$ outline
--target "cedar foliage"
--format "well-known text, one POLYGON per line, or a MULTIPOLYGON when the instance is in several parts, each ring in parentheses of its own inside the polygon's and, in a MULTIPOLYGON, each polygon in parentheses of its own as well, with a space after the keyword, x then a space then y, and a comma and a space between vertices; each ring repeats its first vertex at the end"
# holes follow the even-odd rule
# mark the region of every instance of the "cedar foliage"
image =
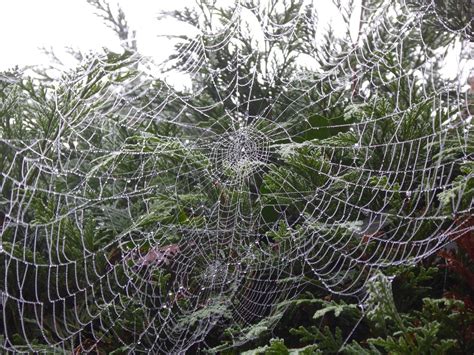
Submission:
MULTIPOLYGON (((390 74, 398 78, 424 64, 425 59, 416 49, 416 42, 405 41, 401 68, 391 65, 399 60, 390 49, 393 43, 383 41, 387 33, 370 34, 361 51, 370 62, 379 55, 379 77, 358 77, 349 91, 317 97, 316 92, 328 94, 334 89, 329 81, 320 81, 318 91, 307 91, 315 82, 310 78, 335 70, 349 70, 357 61, 353 55, 331 62, 331 56, 341 58, 352 50, 331 32, 317 45, 312 39, 315 34, 310 22, 302 22, 296 35, 275 42, 257 53, 252 46, 252 35, 239 31, 232 33, 242 45, 238 55, 247 58, 248 67, 240 68, 241 78, 250 76, 256 67, 266 84, 256 81, 251 91, 225 67, 237 65, 235 52, 228 46, 217 52, 193 77, 193 89, 202 93, 189 100, 189 107, 213 107, 203 115, 189 108, 184 116, 179 101, 171 101, 161 113, 164 118, 180 117, 181 123, 206 128, 218 120, 223 134, 230 123, 222 119, 226 110, 235 110, 248 122, 262 116, 284 128, 293 141, 281 134, 279 154, 255 180, 255 184, 240 195, 192 173, 206 165, 206 152, 190 154, 175 138, 197 138, 201 132, 162 122, 122 125, 122 116, 131 110, 126 101, 113 106, 107 94, 133 80, 127 94, 143 112, 153 112, 165 98, 163 82, 138 71, 134 50, 136 46, 121 9, 116 16, 105 1, 89 1, 124 41, 124 53, 104 53, 99 60, 92 57, 56 82, 34 80, 15 70, 0 75, 0 171, 7 175, 0 196, 0 222, 3 252, 36 265, 57 265, 49 268, 8 262, 2 253, 0 289, 14 298, 2 304, 2 347, 25 351, 64 352, 46 344, 45 339, 55 342, 71 327, 78 327, 71 319, 88 319, 87 313, 101 312, 100 322, 87 324, 78 336, 69 342, 75 353, 122 354, 137 342, 136 335, 145 331, 143 301, 129 296, 118 285, 127 283, 126 264, 131 263, 145 265, 145 274, 165 294, 175 276, 173 266, 189 236, 171 232, 164 246, 153 243, 169 230, 161 227, 172 223, 194 228, 209 225, 216 217, 209 212, 215 202, 244 201, 253 207, 258 196, 267 207, 260 211, 265 224, 279 227, 256 231, 273 251, 292 247, 289 235, 306 238, 298 215, 305 201, 297 196, 299 191, 316 190, 326 185, 328 175, 340 174, 341 184, 332 184, 330 194, 342 194, 347 183, 366 179, 373 188, 386 186, 391 176, 370 177, 354 168, 335 172, 331 163, 347 165, 367 157, 365 149, 353 149, 355 144, 374 142, 383 146, 395 137, 403 141, 432 133, 431 108, 452 103, 452 96, 427 100, 421 86, 402 81, 380 85, 390 74), (36 167, 25 172, 22 165, 33 156, 29 150, 17 153, 17 140, 32 140, 44 159, 67 164, 89 174, 85 196, 106 200, 87 209, 80 229, 61 202, 46 191, 70 191, 82 184, 79 176, 60 174, 50 181, 36 167), (128 154, 81 158, 72 151, 66 158, 52 143, 59 135, 71 137, 69 144, 80 150, 92 145, 108 151, 155 152, 154 159, 132 159, 128 154), (64 217, 52 225, 56 240, 48 241, 41 229, 12 228, 7 212, 14 197, 30 201, 24 220, 32 225, 56 221, 58 214, 64 217), (117 191, 142 191, 147 188, 136 172, 159 170, 168 173, 151 178, 150 184, 157 187, 146 199, 108 200, 117 191), (56 317, 48 301, 50 293, 67 296, 64 290, 80 295, 63 303, 65 317, 56 317), (93 119, 96 112, 107 116, 107 127, 89 126, 81 136, 74 135, 74 122, 93 119), (38 329, 33 318, 35 307, 25 303, 21 311, 14 299, 44 302, 43 329, 38 329), (320 64, 320 72, 314 73, 299 65, 297 58, 304 53, 320 64), (381 86, 377 96, 363 96, 358 85, 368 79, 381 86), (342 127, 344 123, 359 124, 364 116, 373 118, 362 134, 342 127), (297 74, 306 77, 279 101, 273 100, 297 74), (94 172, 110 172, 127 179, 106 183, 94 177, 94 172), (61 265, 69 260, 77 260, 75 284, 61 265), (79 291, 93 282, 102 303, 91 303, 92 295, 79 291), (323 146, 347 147, 344 155, 327 157, 323 146), (397 107, 408 112, 404 118, 380 121, 397 107), (216 186, 205 194, 196 195, 190 186, 197 184, 216 186), (90 277, 104 274, 115 266, 115 283, 90 277), (123 256, 123 246, 117 243, 117 235, 127 235, 127 247, 136 251, 123 256), (252 104, 236 106, 231 93, 240 84, 239 99, 252 104), (18 286, 17 275, 36 289, 25 290, 18 286), (273 46, 283 51, 282 60, 274 61, 272 55, 273 46), (145 232, 157 233, 154 240, 135 240, 145 232), (59 112, 70 112, 70 126, 64 126, 59 112), (112 329, 96 341, 95 331, 101 327, 112 329), (206 79, 215 72, 219 77, 215 85, 207 85, 206 79), (167 192, 170 186, 177 192, 173 195, 167 192), (110 306, 118 293, 120 301, 110 306), (42 283, 47 279, 55 279, 53 284, 42 283), (35 192, 26 187, 35 184, 35 192)), ((474 289, 472 207, 474 165, 469 161, 458 165, 447 179, 453 182, 452 189, 436 192, 436 206, 421 206, 450 212, 461 193, 460 210, 469 211, 451 220, 464 228, 453 238, 457 251, 442 251, 415 266, 392 267, 373 277, 363 308, 353 298, 331 295, 316 282, 309 282, 299 296, 289 301, 276 299, 274 318, 262 312, 248 329, 216 306, 201 309, 181 320, 191 328, 214 312, 225 318, 206 339, 189 349, 190 354, 206 349, 220 353, 277 354, 328 354, 340 352, 350 354, 461 354, 474 352, 474 289), (249 339, 238 338, 244 329, 249 339)), ((442 49, 468 31, 465 2, 437 1, 436 11, 428 12, 422 36, 430 49, 442 49)), ((212 13, 224 25, 233 17, 233 8, 214 8, 212 2, 199 0, 198 8, 164 14, 205 29, 214 26, 206 14, 212 13)), ((311 13, 312 7, 295 0, 284 0, 283 8, 267 14, 273 24, 284 24, 302 10, 311 13)), ((441 158, 448 163, 465 153, 459 147, 457 129, 452 129, 446 142, 450 153, 441 158)), ((378 209, 383 202, 361 190, 354 193, 352 202, 378 209)), ((179 52, 172 59, 175 69, 193 65, 193 58, 179 52)), ((411 201, 395 191, 390 210, 397 211, 411 201)), ((384 167, 383 151, 372 151, 369 167, 384 167)), ((428 80, 435 84, 423 88, 431 91, 441 83, 436 62, 428 80)), ((349 223, 336 227, 342 241, 352 227, 349 223)), ((169 303, 186 307, 186 296, 176 295, 169 303)), ((421 238, 435 229, 428 222, 418 229, 421 238)), ((409 1, 415 12, 425 9, 427 2, 409 1)), ((337 203, 329 208, 336 221, 343 212, 337 203)), ((238 247, 223 251, 225 258, 242 254, 238 247)), ((395 27, 404 17, 383 19, 395 27)), ((404 190, 403 181, 390 181, 391 186, 404 190)), ((144 338, 139 341, 145 349, 155 340, 144 338)), ((209 47, 223 39, 203 38, 209 47)), ((469 130, 469 154, 474 153, 472 134, 469 130)), ((193 38, 182 37, 181 43, 193 44, 193 38)), ((157 308, 151 296, 146 308, 157 308)), ((205 268, 204 260, 195 260, 198 268, 205 268)), ((381 4, 376 0, 366 2, 373 7, 381 4)), ((304 265, 293 265, 305 275, 304 265)), ((439 112, 446 117, 459 112, 439 112)), ((256 4, 249 0, 245 3, 250 9, 256 4)), ((199 279, 189 284, 197 289, 199 279)), ((164 315, 168 310, 156 309, 164 315)))

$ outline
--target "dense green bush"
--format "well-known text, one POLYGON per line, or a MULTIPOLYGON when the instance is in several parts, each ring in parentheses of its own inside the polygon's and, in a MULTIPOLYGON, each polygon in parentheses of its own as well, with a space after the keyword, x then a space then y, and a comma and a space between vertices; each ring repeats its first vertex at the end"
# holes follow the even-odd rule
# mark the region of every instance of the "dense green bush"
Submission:
MULTIPOLYGON (((234 7, 218 8, 203 0, 195 8, 165 14, 202 29, 225 28, 216 35, 181 38, 167 70, 188 72, 193 87, 177 90, 145 69, 150 63, 135 52, 136 46, 122 10, 116 16, 104 1, 91 1, 124 42, 124 52, 86 56, 80 64, 57 80, 32 78, 16 70, 0 74, 0 226, 1 230, 0 289, 2 297, 1 349, 19 352, 74 353, 180 352, 201 352, 286 354, 290 353, 413 354, 473 353, 474 345, 472 216, 474 139, 471 126, 461 117, 462 107, 455 84, 440 77, 441 63, 428 61, 465 37, 466 28, 464 16, 444 27, 451 8, 412 2, 405 8, 394 1, 393 12, 368 11, 388 4, 373 0, 364 3, 363 22, 374 23, 376 15, 384 25, 368 33, 359 49, 330 31, 317 43, 314 8, 300 1, 270 1, 267 30, 275 38, 256 51, 252 32, 236 27, 234 7), (234 139, 256 151, 247 160, 222 155, 234 139), (384 247, 384 237, 395 244, 409 239, 423 246, 413 252, 384 247), (361 225, 372 222, 361 211, 390 217, 360 235, 361 225), (450 237, 459 247, 435 253, 450 237), (294 33, 284 30, 294 17, 301 16, 294 33), (341 261, 324 252, 332 247, 346 257, 341 261), (301 56, 310 57, 318 69, 302 65, 301 56), (206 55, 205 65, 199 61, 202 49, 206 55), (240 46, 223 45, 230 38, 240 46)), ((245 1, 243 9, 257 8, 257 2, 245 1)), ((349 21, 350 14, 342 12, 343 21, 349 21)))

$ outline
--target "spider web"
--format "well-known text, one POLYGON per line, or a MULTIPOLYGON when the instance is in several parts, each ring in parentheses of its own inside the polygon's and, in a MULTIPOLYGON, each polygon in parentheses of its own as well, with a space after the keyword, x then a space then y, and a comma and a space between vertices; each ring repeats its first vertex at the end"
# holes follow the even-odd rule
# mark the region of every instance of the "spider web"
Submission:
MULTIPOLYGON (((219 326, 232 327, 234 345, 248 341, 278 322, 290 300, 311 283, 331 292, 364 300, 367 284, 377 270, 398 265, 412 265, 432 254, 472 227, 459 217, 472 213, 472 201, 463 201, 473 174, 459 175, 462 168, 472 166, 472 112, 463 86, 469 73, 468 27, 449 20, 437 2, 363 2, 357 36, 350 25, 358 4, 334 2, 343 31, 336 34, 320 23, 328 10, 314 5, 280 1, 255 4, 242 2, 218 12, 217 7, 200 7, 194 20, 200 34, 181 40, 174 57, 158 65, 136 53, 88 58, 78 70, 66 73, 44 97, 55 105, 41 109, 39 100, 30 105, 41 113, 55 115, 54 125, 39 133, 32 130, 41 119, 11 118, 25 122, 25 138, 10 138, 4 129, 0 141, 5 156, 1 166, 1 245, 3 350, 12 352, 53 351, 93 351, 111 338, 126 352, 182 353, 201 342, 219 326), (181 90, 169 84, 178 73, 185 75, 192 85, 181 90), (455 79, 444 78, 440 73, 455 62, 455 79), (293 9, 289 18, 275 15, 284 10, 293 9), (456 52, 450 64, 444 59, 456 52)), ((3 108, 7 108, 16 80, 4 78, 3 108)))

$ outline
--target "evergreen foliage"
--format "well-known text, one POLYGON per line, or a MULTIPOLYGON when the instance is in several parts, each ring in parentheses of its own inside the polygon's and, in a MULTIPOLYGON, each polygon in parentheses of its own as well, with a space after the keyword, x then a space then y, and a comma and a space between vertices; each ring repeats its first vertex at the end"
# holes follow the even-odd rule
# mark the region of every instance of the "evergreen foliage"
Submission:
MULTIPOLYGON (((209 56, 207 65, 200 67, 188 49, 202 45, 195 38, 181 37, 169 71, 198 68, 192 75, 192 87, 178 91, 140 69, 133 35, 121 10, 115 15, 105 0, 89 1, 124 42, 124 52, 89 57, 57 81, 31 79, 17 70, 0 73, 0 170, 2 177, 0 196, 1 251, 0 256, 1 350, 66 354, 65 347, 77 353, 118 354, 156 348, 156 340, 149 335, 146 310, 156 313, 154 327, 164 326, 169 312, 181 315, 168 331, 185 335, 179 346, 164 338, 160 347, 172 350, 181 345, 190 353, 206 352, 258 354, 466 354, 474 352, 474 259, 473 230, 474 162, 465 158, 474 156, 473 131, 460 124, 447 128, 444 143, 425 139, 453 117, 462 120, 454 95, 438 96, 439 87, 453 85, 440 77, 438 62, 417 82, 408 80, 406 74, 422 67, 428 61, 408 34, 402 52, 396 52, 391 31, 370 32, 357 51, 330 31, 319 44, 314 40, 315 29, 310 17, 296 28, 297 34, 284 32, 284 25, 299 13, 313 14, 312 6, 297 0, 270 0, 267 31, 277 37, 256 52, 251 30, 234 31, 234 7, 218 8, 209 0, 199 0, 197 8, 162 14, 211 31, 217 26, 227 28, 216 36, 200 36, 205 47, 212 47, 231 34, 233 43, 209 56), (213 131, 225 135, 230 127, 229 110, 249 124, 263 117, 257 131, 272 135, 272 146, 263 167, 252 173, 251 183, 239 190, 233 189, 235 166, 222 164, 209 174, 201 173, 214 164, 210 145, 190 150, 187 145, 213 131), (399 249, 381 249, 384 234, 399 242, 407 232, 417 241, 450 229, 454 251, 443 250, 425 259, 425 253, 393 266, 399 249), (360 208, 400 216, 435 216, 440 209, 452 218, 445 222, 422 218, 415 228, 401 227, 388 217, 379 236, 368 233, 353 237, 365 221, 360 208), (327 273, 338 263, 322 252, 328 243, 348 253, 360 253, 361 262, 339 273, 332 294, 314 272, 327 273), (362 70, 348 90, 336 90, 332 78, 355 67, 359 57, 378 70, 362 70), (230 306, 271 293, 272 307, 257 307, 241 318, 230 306), (198 257, 189 251, 221 230, 233 230, 228 234, 240 242, 202 248, 198 257), (316 191, 331 196, 322 222, 307 193, 316 191), (188 290, 175 290, 181 276, 176 264, 193 256, 193 267, 185 276, 188 290), (245 221, 237 225, 228 209, 238 204, 241 215, 264 220, 257 230, 245 221), (238 274, 246 270, 239 284, 224 290, 215 274, 238 274), (305 260, 299 260, 293 249, 298 240, 316 239, 305 260), (388 174, 398 159, 412 168, 404 174, 388 174), (387 145, 415 140, 416 144, 387 152, 387 145), (440 175, 448 190, 429 189, 440 175), (207 286, 211 277, 213 286, 208 288, 206 297, 189 298, 207 286), (298 58, 310 57, 318 69, 308 68, 298 58), (287 255, 294 260, 283 271, 280 256, 287 255), (156 113, 163 119, 133 119, 156 113), (212 332, 201 332, 202 324, 212 324, 212 332), (378 90, 361 88, 369 80, 378 90), (371 254, 377 250, 381 257, 373 262, 371 254), (249 77, 261 77, 248 87, 249 77), (359 169, 360 163, 378 175, 359 169), (246 58, 247 67, 241 67, 239 58, 246 58), (250 234, 258 243, 245 242, 250 234), (208 254, 218 261, 209 265, 208 254), (354 284, 357 292, 347 295, 354 284), (262 282, 270 274, 272 283, 262 282), (370 274, 381 267, 384 273, 370 274), (446 174, 436 171, 442 165, 446 174), (416 160, 410 149, 418 151, 416 160)), ((407 1, 414 14, 425 14, 422 27, 410 26, 415 20, 404 12, 380 19, 390 24, 382 28, 414 31, 431 51, 445 51, 469 31, 466 3, 407 1)), ((369 0, 366 7, 387 6, 386 2, 369 0)), ((243 3, 250 9, 259 5, 254 0, 243 3)), ((247 176, 246 166, 239 166, 239 174, 247 176)))

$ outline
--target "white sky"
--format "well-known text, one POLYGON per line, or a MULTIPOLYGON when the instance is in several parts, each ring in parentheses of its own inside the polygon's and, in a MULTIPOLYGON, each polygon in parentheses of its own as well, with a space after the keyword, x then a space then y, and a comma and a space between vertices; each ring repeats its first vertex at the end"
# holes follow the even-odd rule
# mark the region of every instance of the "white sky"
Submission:
MULTIPOLYGON (((104 47, 119 51, 120 47, 117 37, 110 29, 106 27, 101 19, 94 14, 94 8, 84 0, 0 0, 0 71, 16 65, 22 66, 44 63, 49 59, 41 54, 40 47, 53 48, 61 55, 61 49, 68 46, 84 51, 100 49, 104 47)), ((171 45, 167 39, 156 36, 170 30, 169 25, 159 23, 155 18, 159 10, 168 10, 181 6, 187 1, 193 3, 193 0, 111 0, 111 5, 118 2, 125 12, 131 27, 137 31, 138 43, 142 54, 162 57, 166 57, 163 52, 169 52, 171 45)), ((175 25, 173 30, 178 30, 175 25)))
MULTIPOLYGON (((21 66, 47 63, 48 59, 41 51, 40 47, 53 48, 60 58, 67 64, 68 56, 62 56, 62 49, 68 46, 82 51, 97 50, 106 47, 112 50, 120 51, 120 46, 117 37, 94 12, 94 8, 84 0, 0 0, 0 38, 2 51, 0 55, 0 70, 4 70, 17 65, 21 66)), ((171 42, 167 39, 157 35, 182 33, 186 30, 169 21, 157 21, 156 17, 159 11, 175 9, 186 5, 191 6, 195 4, 195 0, 109 0, 110 5, 119 4, 124 11, 131 28, 137 32, 137 40, 140 54, 152 56, 155 60, 165 59, 173 48, 171 42)), ((326 16, 320 20, 328 21, 335 12, 330 0, 320 0, 317 4, 322 6, 326 16)))
MULTIPOLYGON (((106 47, 112 50, 120 51, 119 41, 113 31, 105 26, 102 20, 94 14, 94 8, 84 0, 0 0, 0 71, 17 65, 21 66, 39 64, 45 64, 49 59, 39 51, 41 47, 54 48, 61 59, 68 65, 68 58, 73 63, 71 58, 63 54, 62 48, 69 46, 82 51, 97 50, 106 47)), ((171 22, 161 22, 156 19, 159 10, 169 10, 186 5, 193 5, 195 0, 109 0, 110 5, 119 3, 126 15, 131 28, 137 31, 137 40, 140 54, 151 56, 157 61, 167 58, 174 45, 166 38, 157 36, 160 34, 185 33, 186 29, 171 22)), ((458 71, 456 54, 452 52, 453 58, 447 58, 447 76, 455 75, 458 71)), ((319 20, 328 20, 335 13, 329 10, 330 0, 320 0, 315 3, 323 7, 325 16, 319 20)), ((351 19, 351 29, 357 28, 359 14, 355 10, 351 19)))

